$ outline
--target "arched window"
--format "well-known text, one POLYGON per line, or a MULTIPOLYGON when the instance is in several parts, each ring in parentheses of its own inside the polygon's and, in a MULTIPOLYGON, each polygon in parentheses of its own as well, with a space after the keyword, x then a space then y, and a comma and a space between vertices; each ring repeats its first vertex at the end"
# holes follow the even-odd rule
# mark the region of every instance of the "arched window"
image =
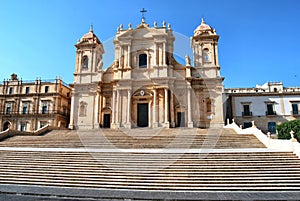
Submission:
POLYGON ((139 57, 139 68, 147 68, 147 54, 140 54, 139 57))
POLYGON ((203 52, 203 58, 204 62, 209 62, 210 60, 209 50, 208 49, 204 49, 203 52))
POLYGON ((206 106, 207 112, 212 112, 212 104, 211 99, 208 99, 206 103, 206 106))
POLYGON ((87 56, 83 56, 82 61, 82 68, 88 68, 88 57, 87 56))

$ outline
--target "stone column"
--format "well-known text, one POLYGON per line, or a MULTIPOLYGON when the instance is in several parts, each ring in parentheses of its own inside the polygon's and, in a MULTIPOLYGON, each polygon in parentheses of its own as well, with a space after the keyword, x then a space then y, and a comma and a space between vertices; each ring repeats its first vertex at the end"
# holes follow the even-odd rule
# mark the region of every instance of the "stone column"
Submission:
POLYGON ((116 91, 116 108, 115 106, 116 114, 116 122, 115 120, 116 124, 116 128, 119 128, 119 104, 120 92, 118 88, 116 91))
MULTIPOLYGON (((75 107, 74 102, 75 104, 75 98, 74 89, 72 89, 71 105, 70 117, 69 128, 70 129, 75 129, 74 126, 74 111, 75 107)), ((34 108, 33 109, 34 111, 34 108)))
POLYGON ((170 95, 170 109, 171 121, 171 125, 169 126, 174 127, 175 127, 175 121, 174 106, 174 95, 172 92, 170 95))
MULTIPOLYGON (((81 72, 82 68, 82 56, 83 52, 81 50, 78 56, 78 70, 77 68, 78 71, 76 72, 81 72)), ((82 81, 80 80, 76 80, 74 81, 79 83, 82 81)))
POLYGON ((116 106, 115 106, 116 92, 117 91, 113 90, 112 99, 112 123, 111 127, 114 128, 115 126, 115 110, 116 106))
POLYGON ((128 46, 127 59, 127 63, 128 61, 127 66, 129 69, 130 67, 130 53, 131 49, 129 44, 128 46))
POLYGON ((216 42, 214 45, 215 55, 215 59, 216 61, 215 65, 219 66, 219 62, 218 53, 218 46, 216 42))
POLYGON ((148 51, 147 56, 147 69, 151 68, 150 67, 150 55, 148 51))
POLYGON ((152 101, 150 100, 148 104, 148 128, 151 127, 151 119, 152 121, 151 115, 152 117, 151 111, 151 107, 152 101))
POLYGON ((131 117, 130 119, 131 115, 130 110, 131 109, 130 105, 131 107, 131 91, 129 88, 127 91, 127 122, 125 126, 127 127, 125 128, 131 128, 131 117))
POLYGON ((153 91, 153 122, 152 126, 153 128, 157 128, 158 127, 157 118, 157 110, 156 112, 157 106, 157 92, 155 88, 153 91))
POLYGON ((192 116, 192 112, 191 97, 191 87, 188 87, 188 91, 187 89, 188 94, 187 99, 188 97, 188 128, 193 128, 192 116))
POLYGON ((166 45, 167 44, 163 43, 163 54, 162 52, 163 58, 162 57, 163 62, 163 66, 166 66, 166 45))
POLYGON ((165 124, 165 127, 168 128, 169 128, 168 113, 168 90, 166 87, 164 90, 164 94, 165 98, 164 96, 165 102, 165 115, 164 113, 165 117, 165 122, 164 120, 165 124))
POLYGON ((99 104, 98 113, 98 117, 99 127, 100 125, 103 126, 102 117, 102 109, 104 108, 103 105, 103 93, 100 93, 99 96, 99 104))
POLYGON ((158 51, 159 55, 158 53, 159 57, 159 60, 158 58, 159 62, 158 61, 160 67, 161 66, 163 65, 163 50, 162 47, 163 49, 162 44, 163 43, 159 43, 158 51))
POLYGON ((122 53, 123 49, 121 45, 120 44, 119 53, 119 68, 122 68, 122 53))
POLYGON ((97 91, 94 98, 95 99, 94 102, 94 117, 93 128, 98 128, 99 126, 98 118, 99 114, 98 116, 99 112, 99 94, 97 91))
POLYGON ((155 43, 155 47, 154 56, 154 61, 153 64, 154 62, 153 66, 157 66, 157 43, 155 43))

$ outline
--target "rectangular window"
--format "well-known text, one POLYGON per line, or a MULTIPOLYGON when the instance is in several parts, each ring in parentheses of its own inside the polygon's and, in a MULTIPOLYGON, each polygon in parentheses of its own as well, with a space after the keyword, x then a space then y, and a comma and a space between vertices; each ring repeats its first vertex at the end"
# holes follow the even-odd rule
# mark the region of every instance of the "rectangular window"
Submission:
POLYGON ((49 86, 45 86, 45 93, 48 93, 49 91, 49 86))
POLYGON ((276 114, 273 108, 273 104, 269 103, 268 102, 267 107, 266 115, 276 115, 276 114))
POLYGON ((244 105, 243 106, 243 116, 252 116, 252 112, 250 112, 250 105, 246 104, 244 105))
POLYGON ((139 68, 147 68, 147 54, 140 54, 139 57, 139 68))
POLYGON ((11 112, 11 106, 9 105, 7 105, 6 110, 6 114, 10 114, 11 112))
POLYGON ((295 115, 299 115, 298 104, 299 103, 292 103, 292 114, 295 115))
POLYGON ((21 130, 22 132, 26 131, 26 123, 21 123, 21 130))
POLYGON ((46 114, 47 112, 47 105, 43 105, 42 108, 42 114, 46 114))
POLYGON ((25 93, 28 94, 29 94, 30 90, 30 87, 26 87, 25 93))
POLYGON ((9 94, 13 94, 13 87, 10 87, 9 90, 9 94))
POLYGON ((27 105, 23 106, 22 114, 23 113, 24 114, 28 114, 28 106, 27 105))

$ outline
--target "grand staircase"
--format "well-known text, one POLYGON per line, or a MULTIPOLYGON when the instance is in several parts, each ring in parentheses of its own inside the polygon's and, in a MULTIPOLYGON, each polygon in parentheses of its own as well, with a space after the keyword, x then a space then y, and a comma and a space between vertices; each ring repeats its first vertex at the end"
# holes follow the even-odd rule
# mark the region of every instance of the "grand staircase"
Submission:
POLYGON ((227 148, 266 148, 254 135, 237 135, 234 130, 230 129, 148 129, 137 129, 119 130, 103 129, 101 130, 75 131, 73 130, 55 130, 43 136, 17 136, 9 138, 4 141, 0 142, 0 147, 42 147, 65 148, 74 148, 85 147, 87 146, 92 148, 109 147, 113 146, 118 148, 129 149, 141 149, 150 148, 154 149, 169 148, 168 146, 172 146, 172 148, 212 148, 216 149, 227 148))
POLYGON ((0 142, 0 192, 19 193, 32 188, 39 188, 39 191, 33 194, 71 197, 76 196, 81 199, 86 198, 113 200, 146 200, 181 199, 204 200, 226 198, 230 200, 248 198, 259 199, 268 198, 272 199, 291 198, 298 198, 300 190, 300 160, 292 153, 267 149, 254 135, 239 135, 230 129, 162 129, 158 130, 140 129, 126 130, 58 131, 53 131, 43 136, 16 136, 0 142), (62 193, 61 189, 68 189, 68 193, 62 193), (79 194, 79 190, 86 193, 79 194), (58 190, 52 192, 53 188, 58 190))

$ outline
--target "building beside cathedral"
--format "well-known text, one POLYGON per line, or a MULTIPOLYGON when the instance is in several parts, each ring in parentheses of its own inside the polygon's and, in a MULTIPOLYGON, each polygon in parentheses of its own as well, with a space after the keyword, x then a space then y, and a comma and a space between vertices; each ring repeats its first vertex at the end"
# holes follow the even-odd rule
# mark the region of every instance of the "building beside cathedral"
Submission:
POLYGON ((193 51, 194 63, 192 67, 189 56, 186 56, 186 64, 182 65, 176 61, 173 54, 175 37, 170 25, 163 22, 162 26, 158 26, 155 21, 152 27, 143 20, 135 29, 129 24, 127 30, 120 26, 117 31, 114 41, 114 62, 104 71, 102 56, 105 52, 103 45, 91 28, 76 44, 76 65, 74 75, 74 84, 69 128, 76 129, 92 129, 101 127, 108 128, 124 128, 147 127, 151 128, 164 127, 199 127, 203 128, 212 127, 220 127, 224 126, 222 93, 223 88, 218 57, 218 41, 219 37, 211 26, 207 25, 203 19, 201 23, 195 30, 191 38, 191 46, 193 51))
POLYGON ((256 87, 248 88, 229 88, 225 89, 225 94, 227 102, 226 105, 226 118, 230 119, 234 119, 237 124, 243 126, 243 128, 252 127, 252 121, 254 121, 256 126, 260 129, 267 133, 267 132, 276 133, 276 125, 287 121, 295 120, 300 118, 300 87, 284 87, 282 82, 268 82, 263 85, 256 85, 256 87))
POLYGON ((35 80, 20 80, 16 74, 12 74, 10 79, 4 80, 0 85, 0 131, 3 131, 9 128, 13 130, 26 131, 34 131, 48 124, 55 127, 66 128, 68 127, 70 113, 72 90, 70 86, 62 81, 63 80, 59 78, 48 80, 42 80, 38 78, 35 80))

